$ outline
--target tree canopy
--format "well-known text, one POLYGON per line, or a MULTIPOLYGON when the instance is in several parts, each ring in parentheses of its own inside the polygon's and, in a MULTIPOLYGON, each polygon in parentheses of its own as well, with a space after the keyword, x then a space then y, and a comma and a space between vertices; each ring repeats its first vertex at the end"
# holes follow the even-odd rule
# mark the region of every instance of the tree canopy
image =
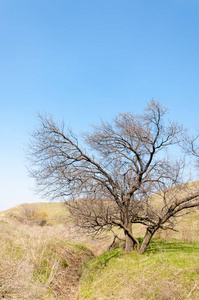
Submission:
POLYGON ((159 101, 151 100, 146 107, 143 114, 121 113, 111 122, 102 122, 98 125, 94 125, 92 132, 84 133, 80 139, 69 129, 65 129, 64 123, 57 125, 50 116, 39 116, 41 126, 32 135, 29 157, 31 162, 31 174, 36 180, 38 190, 47 196, 64 200, 68 206, 76 225, 94 234, 107 230, 110 231, 117 227, 121 228, 124 232, 126 244, 125 249, 129 251, 135 248, 141 253, 145 251, 153 235, 159 228, 166 229, 172 229, 175 224, 175 217, 181 210, 199 205, 197 188, 190 193, 185 185, 179 187, 183 166, 183 162, 171 159, 168 155, 167 148, 180 143, 183 132, 183 127, 175 122, 171 122, 166 119, 167 109, 163 107, 159 101), (145 224, 146 232, 141 248, 132 230, 132 223, 145 224), (162 203, 157 205, 158 201, 162 203))

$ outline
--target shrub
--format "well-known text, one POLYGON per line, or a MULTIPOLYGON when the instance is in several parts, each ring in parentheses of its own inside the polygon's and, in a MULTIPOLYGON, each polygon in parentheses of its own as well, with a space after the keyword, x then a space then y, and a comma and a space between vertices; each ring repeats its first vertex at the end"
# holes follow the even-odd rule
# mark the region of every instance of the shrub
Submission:
POLYGON ((33 212, 29 219, 29 220, 34 222, 35 223, 40 224, 38 225, 44 226, 49 218, 48 212, 45 210, 37 210, 33 212))
POLYGON ((23 206, 20 218, 19 219, 23 222, 31 224, 36 224, 42 226, 44 226, 46 223, 50 218, 48 212, 45 210, 39 210, 36 206, 24 205, 23 206))

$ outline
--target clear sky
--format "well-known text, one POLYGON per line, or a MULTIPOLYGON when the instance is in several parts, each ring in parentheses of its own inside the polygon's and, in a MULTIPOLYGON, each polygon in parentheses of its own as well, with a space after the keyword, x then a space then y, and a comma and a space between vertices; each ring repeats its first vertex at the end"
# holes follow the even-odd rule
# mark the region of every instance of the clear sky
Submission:
POLYGON ((199 0, 83 0, 0 0, 0 185, 0 211, 21 203, 42 201, 37 194, 32 193, 33 181, 28 176, 25 165, 25 157, 24 150, 29 139, 29 133, 38 126, 37 113, 51 113, 56 120, 63 120, 77 132, 88 130, 90 124, 95 123, 102 119, 110 120, 119 112, 131 111, 137 113, 142 111, 145 105, 151 98, 160 99, 162 103, 170 108, 170 118, 180 122, 193 131, 199 126, 199 0))

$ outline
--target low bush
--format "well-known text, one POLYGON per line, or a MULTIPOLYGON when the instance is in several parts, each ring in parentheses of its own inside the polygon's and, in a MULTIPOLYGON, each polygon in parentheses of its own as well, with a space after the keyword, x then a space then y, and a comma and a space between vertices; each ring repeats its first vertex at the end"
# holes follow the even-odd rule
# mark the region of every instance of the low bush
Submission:
POLYGON ((22 222, 32 224, 36 224, 42 226, 44 226, 46 223, 50 218, 50 217, 47 211, 43 209, 39 209, 35 206, 33 206, 23 205, 22 208, 19 219, 22 222))

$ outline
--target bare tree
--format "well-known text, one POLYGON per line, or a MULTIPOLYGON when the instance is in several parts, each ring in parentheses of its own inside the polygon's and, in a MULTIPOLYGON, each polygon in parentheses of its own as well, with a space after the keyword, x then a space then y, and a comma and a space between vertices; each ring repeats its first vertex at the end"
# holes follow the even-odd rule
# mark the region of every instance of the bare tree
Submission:
POLYGON ((47 196, 61 199, 65 201, 77 225, 94 234, 107 230, 113 230, 116 226, 124 230, 125 240, 125 250, 129 251, 136 247, 141 254, 145 251, 154 233, 160 228, 165 229, 174 227, 173 217, 183 209, 198 205, 197 190, 190 198, 185 192, 180 199, 178 188, 174 188, 179 182, 182 165, 168 159, 166 149, 171 146, 179 143, 179 138, 183 131, 182 127, 173 122, 165 121, 167 110, 157 101, 152 100, 146 107, 143 115, 136 115, 132 113, 121 113, 114 119, 112 123, 104 122, 93 127, 93 133, 83 134, 82 140, 84 148, 72 131, 64 128, 64 124, 58 126, 50 116, 40 117, 41 127, 33 133, 30 147, 31 173, 36 180, 38 189, 47 196), (132 231, 132 223, 139 223, 146 226, 146 233, 141 248, 138 241, 132 231), (159 194, 164 201, 160 211, 151 203, 158 202, 154 194, 159 194), (173 187, 173 196, 166 192, 173 187))
POLYGON ((196 135, 192 136, 185 134, 182 144, 182 147, 186 154, 190 155, 196 158, 197 165, 195 166, 199 167, 199 131, 196 135))

